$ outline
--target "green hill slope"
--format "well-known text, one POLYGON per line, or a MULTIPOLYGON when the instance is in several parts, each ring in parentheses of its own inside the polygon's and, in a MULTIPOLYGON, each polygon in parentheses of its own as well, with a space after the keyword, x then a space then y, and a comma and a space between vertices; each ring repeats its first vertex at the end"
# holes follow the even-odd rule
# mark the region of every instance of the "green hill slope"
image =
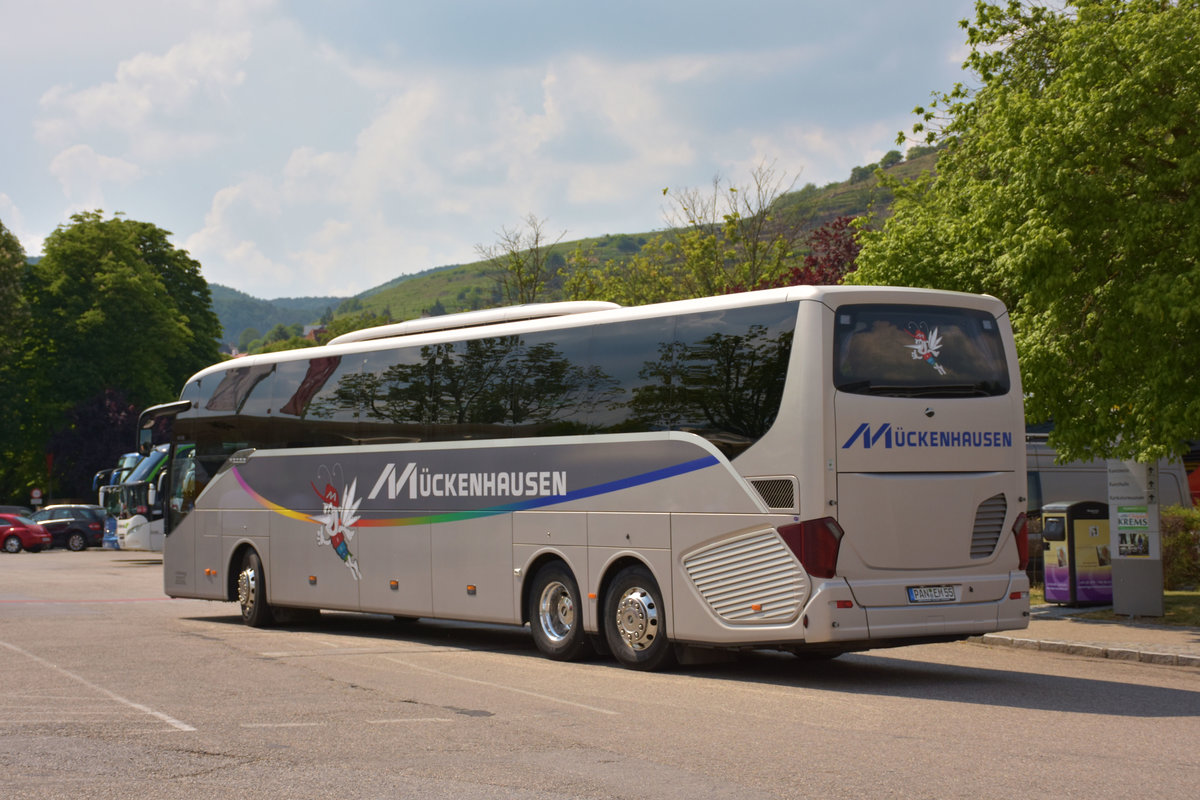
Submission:
MULTIPOLYGON (((263 334, 275 325, 312 324, 328 309, 334 309, 336 317, 369 313, 396 321, 418 317, 431 311, 448 313, 496 306, 500 300, 496 285, 483 262, 431 268, 415 274, 399 276, 350 298, 324 297, 260 300, 220 285, 212 285, 214 306, 224 328, 226 341, 236 342, 244 328, 253 327, 263 334)), ((892 199, 890 191, 880 186, 873 175, 862 180, 834 183, 819 188, 811 184, 779 197, 774 210, 780 218, 811 230, 841 216, 858 216, 871 212, 885 218, 892 199)), ((565 257, 579 246, 592 247, 600 263, 626 261, 658 233, 650 231, 561 242, 554 250, 565 257)), ((937 154, 931 153, 892 166, 887 173, 900 178, 912 178, 935 167, 937 154)))

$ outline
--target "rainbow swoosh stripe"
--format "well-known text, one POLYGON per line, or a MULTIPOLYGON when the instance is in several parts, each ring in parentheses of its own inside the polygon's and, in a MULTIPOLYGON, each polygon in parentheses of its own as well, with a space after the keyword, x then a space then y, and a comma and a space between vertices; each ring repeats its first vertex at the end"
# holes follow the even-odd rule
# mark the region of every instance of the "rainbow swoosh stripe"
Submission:
MULTIPOLYGON (((718 457, 708 455, 703 457, 666 467, 571 491, 564 495, 534 498, 467 511, 459 511, 378 519, 360 519, 353 527, 388 527, 443 523, 510 513, 579 500, 639 486, 700 470, 718 464, 718 457)), ((241 488, 263 507, 288 518, 320 524, 318 520, 303 512, 287 508, 268 499, 252 488, 238 468, 234 467, 231 471, 241 488)))

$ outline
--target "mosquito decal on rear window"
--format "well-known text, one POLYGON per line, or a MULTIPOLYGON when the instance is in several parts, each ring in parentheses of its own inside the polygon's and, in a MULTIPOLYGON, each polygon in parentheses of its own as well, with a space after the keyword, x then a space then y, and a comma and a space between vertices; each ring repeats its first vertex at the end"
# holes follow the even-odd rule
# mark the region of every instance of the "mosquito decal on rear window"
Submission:
POLYGON ((907 346, 912 352, 912 359, 924 361, 937 371, 939 375, 945 375, 947 370, 938 363, 937 359, 942 347, 942 341, 936 326, 931 331, 926 323, 920 323, 910 322, 906 328, 916 343, 907 346))

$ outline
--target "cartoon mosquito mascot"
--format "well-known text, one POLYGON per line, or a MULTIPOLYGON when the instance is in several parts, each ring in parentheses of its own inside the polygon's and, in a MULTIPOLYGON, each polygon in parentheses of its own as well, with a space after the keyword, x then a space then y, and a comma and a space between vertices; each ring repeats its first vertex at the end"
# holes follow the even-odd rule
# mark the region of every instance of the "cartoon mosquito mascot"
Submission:
MULTIPOLYGON (((313 489, 322 500, 323 514, 314 518, 320 525, 317 531, 317 542, 319 546, 329 545, 351 571, 356 580, 361 580, 361 573, 356 558, 348 547, 355 534, 354 525, 360 520, 356 512, 362 500, 356 497, 356 479, 347 487, 342 479, 344 497, 340 496, 333 484, 334 474, 322 465, 318 475, 318 482, 324 472, 326 476, 325 487, 323 491, 313 484, 313 489)), ((340 476, 341 472, 340 465, 336 465, 334 469, 340 476)))
POLYGON ((930 332, 926 323, 910 323, 907 330, 915 340, 915 344, 906 346, 912 351, 912 359, 921 360, 928 364, 941 375, 946 375, 946 369, 938 363, 937 358, 940 354, 942 346, 942 340, 936 327, 930 332))

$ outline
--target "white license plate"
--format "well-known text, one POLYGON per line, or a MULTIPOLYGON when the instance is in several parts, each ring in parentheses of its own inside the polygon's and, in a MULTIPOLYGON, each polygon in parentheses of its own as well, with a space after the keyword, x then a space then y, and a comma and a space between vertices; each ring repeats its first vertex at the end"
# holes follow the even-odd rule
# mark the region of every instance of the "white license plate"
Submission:
POLYGON ((950 585, 942 585, 938 586, 918 586, 908 587, 908 596, 911 603, 923 603, 954 602, 956 598, 955 589, 950 585))

